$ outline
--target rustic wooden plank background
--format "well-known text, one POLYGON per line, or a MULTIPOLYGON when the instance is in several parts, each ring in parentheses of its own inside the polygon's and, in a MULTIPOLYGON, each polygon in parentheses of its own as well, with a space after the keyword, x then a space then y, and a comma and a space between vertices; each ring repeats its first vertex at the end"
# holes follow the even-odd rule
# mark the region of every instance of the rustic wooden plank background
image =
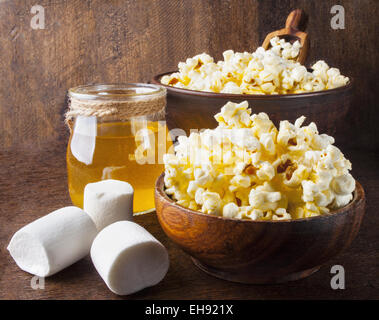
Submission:
POLYGON ((44 30, 33 30, 29 24, 33 15, 30 11, 35 1, 0 1, 0 150, 27 148, 48 148, 54 145, 66 143, 67 134, 62 121, 65 108, 65 96, 68 88, 85 83, 147 81, 155 74, 174 69, 179 61, 201 52, 207 52, 219 58, 224 50, 232 48, 237 51, 253 50, 261 43, 267 33, 283 26, 287 15, 293 8, 303 8, 309 15, 308 31, 312 42, 308 63, 322 58, 332 65, 337 66, 346 74, 355 78, 356 102, 347 127, 357 133, 352 140, 353 145, 374 148, 379 146, 379 140, 371 138, 379 135, 377 121, 379 114, 375 99, 375 91, 378 81, 378 0, 352 0, 338 1, 345 9, 345 30, 334 30, 330 27, 331 9, 337 0, 317 1, 302 0, 260 1, 247 0, 239 1, 188 0, 184 1, 150 0, 130 1, 74 0, 36 1, 45 9, 46 24, 44 30))

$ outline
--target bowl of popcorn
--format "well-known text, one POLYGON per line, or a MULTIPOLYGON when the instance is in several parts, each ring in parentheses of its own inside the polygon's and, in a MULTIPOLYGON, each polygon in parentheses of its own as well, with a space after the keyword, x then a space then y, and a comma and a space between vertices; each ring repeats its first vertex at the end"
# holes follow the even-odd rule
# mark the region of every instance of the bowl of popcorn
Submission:
POLYGON ((277 128, 266 113, 252 113, 247 101, 239 103, 227 102, 214 117, 218 124, 216 128, 192 133, 188 136, 180 136, 172 152, 164 155, 165 172, 157 180, 155 192, 156 213, 166 235, 189 254, 197 266, 208 273, 227 280, 246 283, 273 283, 299 279, 307 276, 318 270, 323 264, 349 246, 357 234, 364 214, 365 200, 364 190, 351 174, 352 164, 334 144, 334 138, 326 134, 320 134, 315 123, 304 125, 305 117, 300 117, 293 123, 283 120, 277 128))
POLYGON ((279 125, 280 120, 286 119, 292 122, 303 115, 307 117, 307 121, 317 123, 320 130, 335 137, 339 142, 344 136, 344 127, 346 127, 346 118, 351 104, 352 86, 352 79, 342 75, 339 69, 330 66, 323 60, 313 63, 309 69, 295 61, 299 53, 301 46, 298 41, 291 43, 277 37, 271 39, 271 48, 266 50, 260 46, 254 53, 245 52, 241 53, 228 50, 223 53, 223 60, 216 62, 210 55, 203 53, 178 64, 178 71, 161 74, 154 77, 152 82, 164 86, 167 90, 167 121, 170 129, 177 128, 183 129, 188 134, 193 129, 214 128, 217 124, 213 116, 227 101, 240 102, 247 100, 254 108, 254 112, 266 112, 275 125, 279 125))

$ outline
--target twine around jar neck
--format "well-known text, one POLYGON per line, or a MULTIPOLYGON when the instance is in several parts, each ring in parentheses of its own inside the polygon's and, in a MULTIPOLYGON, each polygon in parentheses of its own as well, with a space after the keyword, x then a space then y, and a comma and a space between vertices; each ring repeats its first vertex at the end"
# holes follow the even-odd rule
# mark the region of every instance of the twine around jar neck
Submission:
POLYGON ((65 115, 65 121, 69 128, 72 128, 73 119, 78 116, 95 116, 102 121, 108 121, 127 120, 136 117, 146 116, 153 119, 164 115, 166 103, 166 91, 162 91, 162 92, 148 97, 148 95, 134 99, 124 100, 90 99, 80 99, 70 96, 69 101, 69 108, 65 115))

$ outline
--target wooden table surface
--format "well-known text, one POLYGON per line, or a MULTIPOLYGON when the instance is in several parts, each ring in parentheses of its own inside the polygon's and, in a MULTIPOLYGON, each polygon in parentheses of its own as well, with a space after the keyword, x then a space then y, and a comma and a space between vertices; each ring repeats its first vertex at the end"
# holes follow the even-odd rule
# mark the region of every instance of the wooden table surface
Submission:
POLYGON ((228 282, 214 278, 202 272, 195 267, 188 256, 176 247, 174 243, 165 236, 158 223, 155 213, 140 216, 135 219, 165 245, 169 252, 171 265, 167 275, 157 286, 149 288, 127 297, 120 297, 110 292, 94 268, 89 257, 84 259, 55 275, 46 279, 44 289, 33 290, 30 284, 32 276, 20 270, 9 255, 6 249, 12 235, 25 224, 51 211, 71 204, 66 185, 65 157, 62 147, 55 150, 37 151, 17 151, 0 153, 0 299, 217 299, 379 299, 379 236, 378 232, 379 218, 377 211, 379 204, 379 160, 378 153, 362 151, 345 152, 353 164, 353 174, 364 186, 367 197, 367 209, 360 232, 350 248, 345 252, 327 263, 320 271, 305 279, 278 285, 246 285, 228 282), (332 290, 330 286, 330 267, 337 264, 341 265, 345 268, 346 286, 345 290, 332 290))

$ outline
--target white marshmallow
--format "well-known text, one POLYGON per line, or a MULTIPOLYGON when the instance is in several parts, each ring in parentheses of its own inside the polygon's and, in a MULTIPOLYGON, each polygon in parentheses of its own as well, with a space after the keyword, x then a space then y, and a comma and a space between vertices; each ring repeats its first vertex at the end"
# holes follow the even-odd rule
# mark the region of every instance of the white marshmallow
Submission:
POLYGON ((169 266, 169 261, 168 254, 164 246, 147 231, 136 223, 128 221, 119 221, 108 226, 99 233, 93 242, 91 249, 91 258, 96 269, 110 290, 119 295, 125 295, 134 293, 147 287, 155 285, 161 281, 167 273, 169 266))
POLYGON ((55 211, 25 226, 14 234, 7 248, 18 266, 23 270, 32 274, 42 277, 50 276, 56 273, 86 256, 89 253, 92 242, 97 233, 96 226, 88 215, 81 209, 73 206, 69 206, 55 211))
POLYGON ((132 186, 128 183, 123 181, 109 179, 87 184, 84 191, 84 210, 93 220, 99 232, 105 227, 117 221, 126 220, 133 220, 133 197, 134 191, 132 186))

